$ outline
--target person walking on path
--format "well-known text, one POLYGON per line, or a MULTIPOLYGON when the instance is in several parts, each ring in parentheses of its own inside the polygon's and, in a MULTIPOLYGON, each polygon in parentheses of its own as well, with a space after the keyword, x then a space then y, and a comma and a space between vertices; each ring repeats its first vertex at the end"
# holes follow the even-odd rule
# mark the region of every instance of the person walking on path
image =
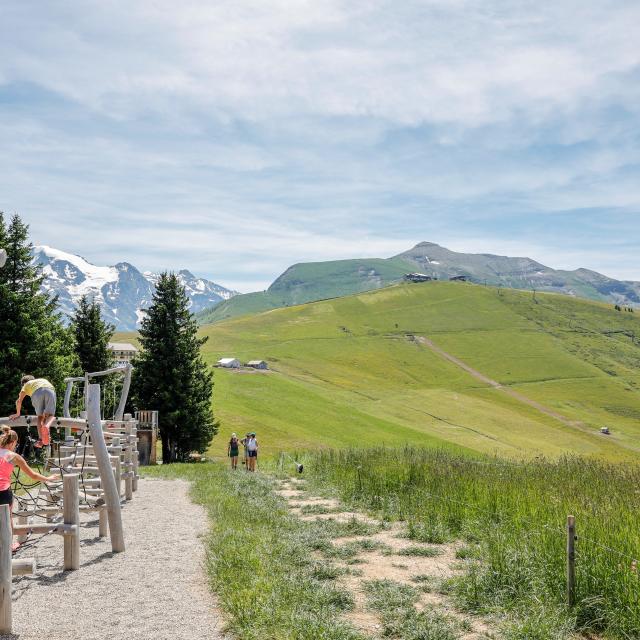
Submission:
MULTIPOLYGON (((33 470, 21 456, 14 452, 18 442, 18 438, 17 433, 5 425, 2 428, 0 435, 0 505, 9 505, 11 508, 13 501, 13 494, 11 489, 12 477, 15 465, 28 476, 32 479, 45 483, 58 481, 61 477, 57 474, 45 476, 33 470)), ((12 551, 15 551, 19 546, 18 542, 12 544, 12 551)))
POLYGON ((248 452, 247 446, 247 442, 251 434, 247 433, 245 437, 240 440, 240 442, 243 446, 243 462, 246 471, 249 471, 248 452))
POLYGON ((248 470, 252 472, 256 472, 256 466, 258 451, 258 444, 255 432, 251 432, 246 440, 245 446, 247 453, 248 470))
POLYGON ((50 427, 55 418, 57 400, 54 386, 47 380, 43 378, 35 378, 31 375, 24 375, 21 380, 22 388, 16 402, 16 413, 10 416, 11 419, 16 419, 21 415, 22 403, 26 396, 30 396, 32 404, 35 410, 38 420, 38 440, 34 446, 38 448, 50 445, 50 427))
POLYGON ((228 445, 228 455, 231 460, 231 468, 236 471, 238 462, 239 448, 240 442, 236 434, 237 433, 232 433, 231 438, 228 445))

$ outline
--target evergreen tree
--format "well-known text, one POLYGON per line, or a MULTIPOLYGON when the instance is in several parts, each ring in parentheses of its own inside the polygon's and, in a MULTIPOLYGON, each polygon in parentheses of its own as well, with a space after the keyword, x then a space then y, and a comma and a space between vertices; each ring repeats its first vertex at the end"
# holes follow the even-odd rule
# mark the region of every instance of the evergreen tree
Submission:
POLYGON ((0 247, 7 251, 6 262, 0 273, 0 416, 13 412, 15 400, 20 388, 20 377, 25 373, 46 377, 60 390, 64 387, 63 378, 72 371, 73 353, 70 334, 63 326, 57 310, 57 299, 41 292, 40 288, 43 278, 40 267, 32 263, 32 246, 28 238, 28 226, 16 215, 6 225, 4 217, 0 212, 0 247))
POLYGON ((140 333, 141 353, 133 360, 134 370, 132 385, 132 398, 138 409, 153 409, 159 411, 159 425, 162 442, 162 457, 164 463, 187 460, 191 452, 204 453, 218 428, 213 415, 211 405, 213 386, 213 375, 201 357, 200 348, 208 339, 197 337, 197 325, 188 308, 189 302, 184 289, 175 274, 162 273, 158 282, 151 306, 142 322, 140 333))
POLYGON ((102 371, 112 366, 113 356, 108 346, 116 328, 102 319, 100 305, 94 301, 90 302, 86 296, 82 296, 71 321, 71 331, 74 337, 75 351, 82 372, 93 372, 102 371))

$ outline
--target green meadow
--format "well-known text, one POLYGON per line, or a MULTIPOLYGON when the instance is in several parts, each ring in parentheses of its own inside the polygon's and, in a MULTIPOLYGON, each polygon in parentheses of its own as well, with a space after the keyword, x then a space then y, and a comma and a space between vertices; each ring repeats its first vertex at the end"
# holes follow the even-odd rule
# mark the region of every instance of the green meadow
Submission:
POLYGON ((230 355, 244 361, 259 358, 269 361, 270 372, 216 370, 214 408, 223 428, 211 447, 211 455, 223 455, 229 432, 258 431, 263 453, 330 447, 384 445, 438 445, 457 450, 520 458, 524 456, 557 456, 568 452, 614 460, 636 459, 640 444, 640 315, 615 311, 611 306, 558 295, 506 290, 461 283, 436 282, 390 286, 380 290, 250 315, 202 327, 201 332, 209 338, 202 351, 210 364, 230 355), (420 342, 422 336, 481 373, 562 415, 569 425, 481 381, 420 342), (609 437, 598 432, 605 424, 612 431, 609 437))

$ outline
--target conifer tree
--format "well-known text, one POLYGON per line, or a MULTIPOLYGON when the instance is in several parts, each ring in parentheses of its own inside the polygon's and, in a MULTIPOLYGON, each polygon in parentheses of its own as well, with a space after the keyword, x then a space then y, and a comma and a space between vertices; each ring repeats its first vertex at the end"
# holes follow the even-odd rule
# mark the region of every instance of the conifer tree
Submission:
POLYGON ((213 375, 204 362, 199 350, 207 339, 197 337, 197 325, 189 309, 189 302, 184 289, 175 274, 163 273, 157 283, 151 306, 142 322, 140 333, 141 353, 133 360, 134 370, 132 385, 133 400, 138 409, 153 409, 159 411, 159 425, 162 442, 163 463, 187 460, 191 452, 203 453, 207 448, 218 427, 213 415, 211 404, 213 387, 213 375))
POLYGON ((116 328, 102 319, 100 305, 94 301, 90 301, 86 296, 82 296, 72 318, 70 327, 74 338, 75 353, 79 361, 79 365, 83 372, 93 372, 102 371, 112 366, 113 356, 108 346, 116 328))
POLYGON ((16 214, 7 225, 0 212, 0 247, 7 251, 6 262, 0 273, 0 415, 6 415, 13 411, 15 399, 19 392, 21 375, 27 373, 48 378, 59 390, 63 387, 63 378, 71 372, 73 356, 70 334, 64 327, 57 311, 57 299, 41 292, 40 288, 43 278, 40 267, 32 263, 32 247, 28 237, 28 227, 16 214))

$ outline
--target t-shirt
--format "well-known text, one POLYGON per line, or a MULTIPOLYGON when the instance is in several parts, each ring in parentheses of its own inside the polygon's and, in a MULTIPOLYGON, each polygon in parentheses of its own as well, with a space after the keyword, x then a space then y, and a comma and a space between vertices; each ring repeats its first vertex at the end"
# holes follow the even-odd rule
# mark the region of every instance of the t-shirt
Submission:
POLYGON ((8 490, 11 486, 11 479, 14 466, 12 460, 15 454, 11 451, 6 449, 0 448, 0 491, 8 490))
POLYGON ((248 438, 246 442, 246 447, 248 451, 256 451, 257 449, 257 442, 255 438, 248 438))
POLYGON ((21 392, 27 396, 32 396, 34 392, 41 388, 45 388, 54 389, 54 387, 48 380, 44 379, 35 379, 30 381, 29 381, 22 387, 21 392))

